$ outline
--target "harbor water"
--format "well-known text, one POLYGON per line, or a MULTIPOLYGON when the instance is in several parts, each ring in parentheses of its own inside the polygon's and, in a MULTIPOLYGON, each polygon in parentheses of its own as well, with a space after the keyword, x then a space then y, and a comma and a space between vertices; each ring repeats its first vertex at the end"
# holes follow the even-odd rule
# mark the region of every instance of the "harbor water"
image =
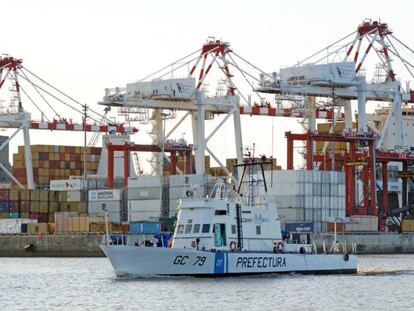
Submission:
POLYGON ((414 298, 411 291, 414 286, 414 255, 368 255, 359 257, 358 275, 281 275, 203 279, 184 277, 177 278, 119 279, 115 277, 111 266, 106 258, 0 258, 0 310, 183 310, 354 310, 414 310, 414 298))

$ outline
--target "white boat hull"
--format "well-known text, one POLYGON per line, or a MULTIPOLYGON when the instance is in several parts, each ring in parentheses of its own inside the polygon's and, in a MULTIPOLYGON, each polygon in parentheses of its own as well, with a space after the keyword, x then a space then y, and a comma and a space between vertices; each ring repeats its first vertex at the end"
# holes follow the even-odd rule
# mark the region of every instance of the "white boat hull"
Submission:
POLYGON ((197 276, 221 276, 274 273, 308 273, 315 274, 346 273, 357 273, 357 257, 353 255, 333 254, 298 254, 284 253, 280 254, 257 252, 221 252, 199 251, 192 249, 184 249, 141 247, 125 245, 102 245, 101 247, 111 263, 117 276, 180 276, 184 275, 197 276))

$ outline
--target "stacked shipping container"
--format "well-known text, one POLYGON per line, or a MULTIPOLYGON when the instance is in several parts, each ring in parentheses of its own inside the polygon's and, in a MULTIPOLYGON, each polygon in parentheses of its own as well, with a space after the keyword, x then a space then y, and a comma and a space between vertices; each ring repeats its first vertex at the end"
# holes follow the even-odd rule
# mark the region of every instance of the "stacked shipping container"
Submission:
MULTIPOLYGON (((84 148, 77 146, 36 145, 31 146, 34 179, 35 183, 45 187, 49 185, 50 180, 70 178, 68 176, 78 176, 83 174, 83 170, 84 148)), ((13 154, 13 174, 21 184, 27 184, 25 161, 24 146, 18 146, 18 153, 13 154)), ((100 158, 101 148, 91 147, 86 147, 86 169, 89 174, 95 174, 97 170, 100 158)))
POLYGON ((128 182, 128 189, 127 193, 128 203, 128 222, 137 222, 153 220, 160 218, 162 207, 162 195, 164 184, 163 182, 164 178, 159 176, 150 176, 146 177, 129 178, 128 182))
POLYGON ((314 223, 314 232, 325 232, 327 229, 327 223, 332 221, 335 218, 345 218, 345 181, 343 172, 329 171, 324 171, 302 170, 298 171, 292 170, 286 171, 266 171, 265 174, 268 184, 269 194, 275 196, 276 202, 281 220, 288 222, 311 221, 314 223))

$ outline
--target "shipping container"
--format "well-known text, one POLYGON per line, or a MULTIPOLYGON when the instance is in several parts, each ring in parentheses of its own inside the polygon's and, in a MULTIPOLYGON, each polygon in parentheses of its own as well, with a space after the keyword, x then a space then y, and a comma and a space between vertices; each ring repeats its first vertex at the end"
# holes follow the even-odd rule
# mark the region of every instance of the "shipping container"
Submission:
POLYGON ((56 233, 62 233, 69 232, 69 218, 74 216, 78 216, 78 213, 76 212, 58 212, 54 214, 55 218, 54 224, 55 222, 56 233))
POLYGON ((35 234, 46 234, 49 232, 48 229, 48 223, 29 223, 27 226, 27 233, 30 234, 34 235, 35 234))
POLYGON ((162 186, 162 177, 158 176, 141 176, 137 177, 129 177, 128 180, 128 188, 158 188, 162 186))
POLYGON ((103 190, 90 190, 88 200, 92 202, 97 202, 116 201, 120 201, 122 198, 122 190, 120 189, 107 189, 103 190))
POLYGON ((123 215, 123 210, 122 206, 121 201, 90 201, 88 204, 88 213, 101 213, 107 211, 108 213, 108 220, 111 222, 116 222, 118 223, 125 219, 127 215, 123 215))
POLYGON ((141 187, 143 188, 129 188, 127 192, 128 201, 129 200, 149 200, 160 199, 161 194, 162 190, 161 187, 145 187, 147 188, 141 187))
POLYGON ((355 216, 350 216, 350 223, 345 224, 345 230, 349 232, 371 232, 378 231, 378 216, 359 216, 353 215, 355 216))
POLYGON ((410 219, 406 218, 407 219, 403 219, 402 224, 402 232, 414 232, 414 219, 410 219))
POLYGON ((161 204, 160 200, 129 200, 128 203, 128 222, 140 221, 144 221, 154 219, 158 219, 161 214, 161 204))
POLYGON ((131 233, 146 234, 152 234, 159 233, 160 231, 160 222, 132 222, 131 221, 129 230, 131 233))

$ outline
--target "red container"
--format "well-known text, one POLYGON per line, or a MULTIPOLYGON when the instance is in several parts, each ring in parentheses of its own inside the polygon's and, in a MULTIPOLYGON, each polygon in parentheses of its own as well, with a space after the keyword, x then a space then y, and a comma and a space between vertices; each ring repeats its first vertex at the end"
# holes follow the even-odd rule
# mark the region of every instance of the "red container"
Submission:
POLYGON ((0 189, 0 201, 8 201, 10 196, 10 189, 8 188, 2 188, 4 189, 0 189))
POLYGON ((13 174, 16 178, 18 177, 22 177, 26 176, 26 168, 13 168, 13 174))
POLYGON ((46 222, 46 224, 49 220, 49 213, 38 213, 38 218, 37 218, 39 223, 43 223, 46 222))
POLYGON ((19 202, 17 201, 10 201, 9 204, 9 211, 12 212, 19 212, 19 202))
MULTIPOLYGON (((345 230, 345 224, 343 223, 336 223, 336 231, 339 232, 344 232, 345 230)), ((335 230, 335 224, 331 222, 328 222, 327 225, 327 231, 330 232, 334 232, 335 230)))
POLYGON ((39 217, 40 213, 38 213, 30 212, 30 219, 35 219, 39 220, 39 217))
POLYGON ((21 201, 20 204, 20 212, 29 212, 30 210, 30 201, 21 201))

